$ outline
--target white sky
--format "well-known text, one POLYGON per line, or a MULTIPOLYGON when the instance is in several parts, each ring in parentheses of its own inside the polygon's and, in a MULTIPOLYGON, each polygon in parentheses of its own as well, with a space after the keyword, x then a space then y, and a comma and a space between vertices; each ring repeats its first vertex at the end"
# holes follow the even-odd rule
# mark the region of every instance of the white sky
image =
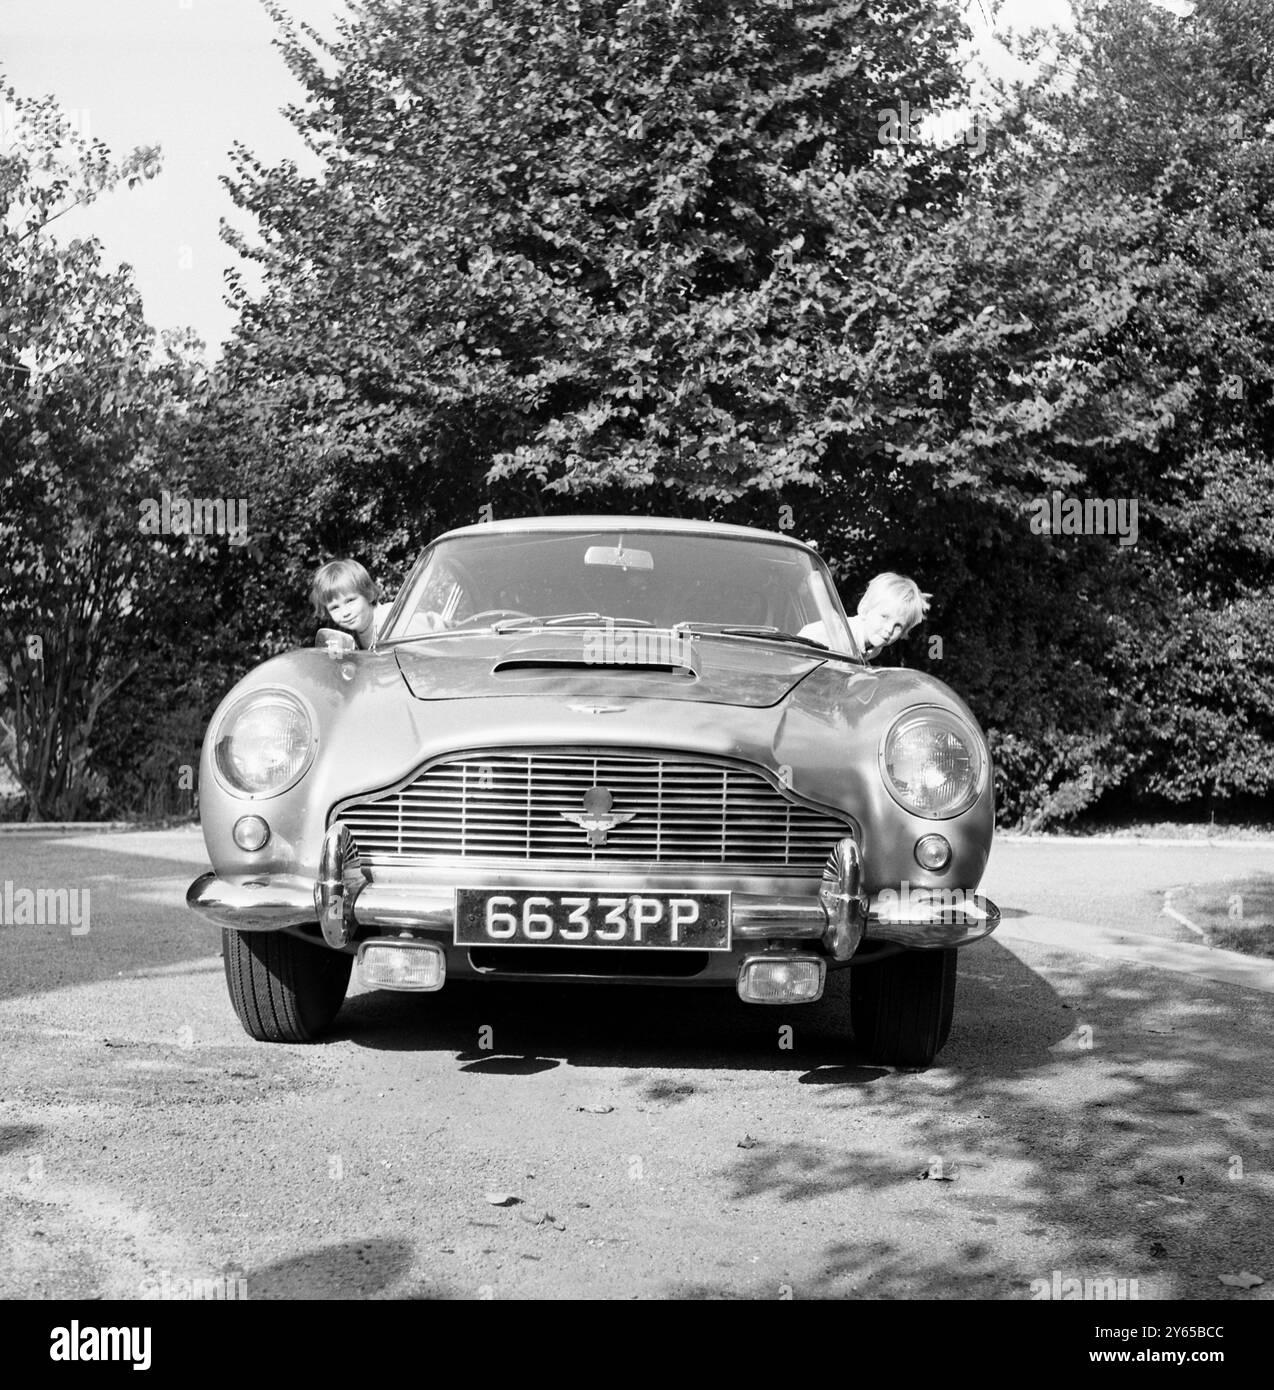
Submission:
MULTIPOLYGON (((301 95, 271 41, 274 27, 256 0, 0 0, 0 74, 25 97, 54 95, 80 126, 120 156, 139 145, 159 143, 163 149, 164 171, 147 185, 103 196, 87 210, 64 219, 64 235, 97 235, 109 261, 131 263, 151 322, 156 328, 193 326, 214 354, 231 330, 233 316, 223 302, 223 270, 236 259, 218 237, 218 219, 239 217, 217 179, 231 170, 228 151, 237 138, 267 163, 306 155, 279 109, 301 95)), ((1067 0, 1007 0, 998 8, 995 29, 1067 22, 1067 0)), ((985 62, 1003 76, 1013 71, 1006 51, 995 42, 986 20, 994 0, 968 0, 968 18, 985 62)), ((340 0, 290 0, 290 11, 325 31, 345 8, 340 0)))
MULTIPOLYGON (((268 162, 304 156, 305 150, 279 110, 301 93, 271 42, 274 27, 256 0, 0 0, 0 73, 23 97, 54 95, 83 132, 104 142, 118 158, 138 145, 159 143, 163 150, 163 170, 155 179, 132 190, 121 188, 62 221, 62 235, 97 235, 109 261, 131 263, 151 322, 158 328, 192 325, 214 352, 230 331, 234 317, 223 302, 222 270, 236 259, 218 237, 218 219, 239 217, 217 178, 230 171, 229 148, 237 138, 268 162)), ((329 22, 336 5, 323 0, 300 0, 292 12, 329 22)))

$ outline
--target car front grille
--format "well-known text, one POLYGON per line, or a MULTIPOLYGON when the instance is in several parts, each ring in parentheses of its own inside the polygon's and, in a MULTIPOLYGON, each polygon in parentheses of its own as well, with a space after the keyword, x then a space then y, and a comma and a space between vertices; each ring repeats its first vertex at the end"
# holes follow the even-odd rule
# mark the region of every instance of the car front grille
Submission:
POLYGON ((336 807, 334 815, 348 824, 369 866, 427 862, 441 858, 604 865, 615 861, 743 867, 759 871, 819 874, 835 841, 854 830, 848 821, 790 799, 755 770, 721 762, 637 753, 555 751, 473 753, 430 765, 404 787, 336 807), (604 830, 604 844, 590 844, 588 830, 563 815, 585 816, 584 794, 595 788, 603 788, 611 797, 610 816, 633 816, 604 830))

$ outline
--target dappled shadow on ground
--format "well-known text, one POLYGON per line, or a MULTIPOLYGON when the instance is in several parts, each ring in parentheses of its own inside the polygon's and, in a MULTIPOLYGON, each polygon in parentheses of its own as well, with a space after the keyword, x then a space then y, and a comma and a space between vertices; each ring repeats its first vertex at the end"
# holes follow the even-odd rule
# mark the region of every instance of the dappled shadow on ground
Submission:
MULTIPOLYGON (((677 1105, 696 1096, 695 1072, 786 1072, 822 1113, 844 1114, 842 1143, 807 1143, 800 1133, 734 1150, 722 1171, 743 1220, 751 1202, 776 1199, 820 1218, 837 1213, 801 1279, 795 1297, 1027 1298, 1059 1277, 1137 1279, 1141 1297, 1261 1298, 1220 1286, 1216 1276, 1248 1269, 1266 1275, 1274 1206, 1269 1174, 1274 1146, 1267 1039, 1274 1016, 1270 997, 1177 975, 1034 948, 1035 969, 992 940, 963 953, 953 1035, 937 1066, 927 1071, 877 1067, 858 1055, 848 1035, 848 978, 834 977, 819 1005, 779 1010, 748 1008, 729 992, 510 984, 451 986, 434 996, 361 995, 346 1003, 340 1033, 364 1047, 455 1051, 460 1065, 506 1074, 553 1065, 633 1068, 638 1102, 677 1105), (485 1068, 474 1039, 489 1028, 494 1054, 485 1068), (798 1043, 787 1051, 776 1040, 789 1025, 798 1043)), ((674 1297, 736 1297, 747 1291, 735 1284, 664 1289, 674 1297)))
POLYGON ((42 1126, 23 1124, 8 1124, 0 1125, 0 1155, 6 1154, 12 1151, 20 1151, 28 1147, 42 1132, 42 1126))
MULTIPOLYGON (((1257 1300, 1274 1292, 1268 1257, 1274 1218, 1270 995, 1020 944, 1032 966, 994 939, 963 952, 952 1039, 933 1070, 915 1071, 874 1066, 856 1050, 848 1033, 848 975, 834 975, 818 1005, 776 1009, 744 1006, 730 990, 453 982, 437 995, 358 994, 348 1000, 328 1041, 379 1050, 446 1054, 479 1085, 570 1067, 632 1070, 620 1084, 637 1103, 688 1114, 719 1073, 750 1074, 745 1084, 794 1089, 807 1112, 836 1120, 837 1143, 810 1143, 798 1125, 724 1152, 717 1173, 741 1222, 755 1202, 779 1203, 812 1229, 795 1297, 1030 1297, 1032 1281, 1052 1276, 1137 1278, 1142 1296, 1257 1300), (1244 1270, 1264 1275, 1268 1284, 1247 1293, 1220 1287, 1216 1276, 1244 1270), (1032 1261, 1032 1240, 1049 1254, 1032 1261)), ((0 997, 15 997, 106 978, 157 976, 145 986, 161 999, 165 975, 196 972, 231 1017, 214 965, 219 935, 184 908, 184 885, 201 867, 119 845, 76 850, 76 882, 93 888, 92 931, 80 939, 45 928, 6 927, 0 997)), ((112 1037, 97 1042, 111 1069, 88 1067, 57 1099, 94 1101, 116 1094, 142 1106, 200 1092, 212 1080, 232 1099, 277 1100, 298 1086, 302 1049, 253 1048, 249 1067, 239 1051, 181 1048, 176 1031, 164 1052, 112 1037)), ((409 1252, 365 1241, 318 1251, 247 1273, 252 1298, 371 1295, 409 1277, 409 1252)), ((50 841, 0 877, 57 885, 62 850, 50 841)), ((777 1296, 733 1284, 667 1287, 669 1297, 777 1296)), ((33 1136, 19 1125, 0 1132, 0 1150, 21 1151, 33 1136)), ((447 1287, 424 1283, 414 1297, 449 1297, 447 1287)))
MULTIPOLYGON (((1136 1277, 1141 1297, 1260 1298, 1220 1286, 1217 1275, 1245 1270, 1268 1274, 1268 1247, 1274 1231, 1274 1194, 1269 1175, 1274 1143, 1268 1051, 1249 1039, 1267 1037, 1274 1014, 1269 997, 1130 967, 1055 956, 1048 964, 1070 1025, 1059 1040, 1046 1015, 1025 1017, 1020 1002, 1038 999, 1031 973, 997 943, 965 959, 954 1034, 939 1067, 922 1074, 895 1073, 871 1087, 874 1112, 905 1121, 914 1140, 905 1154, 883 1152, 850 1138, 839 1154, 797 1142, 756 1148, 738 1157, 732 1168, 735 1196, 742 1204, 763 1193, 797 1204, 825 1198, 880 1203, 929 1176, 928 1204, 910 1217, 932 1223, 932 1241, 892 1240, 876 1226, 869 1239, 830 1241, 821 1251, 817 1272, 800 1296, 937 1297, 1032 1297, 1031 1280, 1049 1281, 1056 1261, 1064 1277, 1136 1277), (1048 1242, 1050 1267, 1040 1269, 1000 1248, 999 1227, 1048 1242), (986 1239, 944 1241, 947 1213, 958 1210, 986 1229, 986 1239), (932 1155, 921 1169, 914 1155, 932 1155)), ((826 1096, 852 1123, 857 1097, 832 1090, 826 1096)))

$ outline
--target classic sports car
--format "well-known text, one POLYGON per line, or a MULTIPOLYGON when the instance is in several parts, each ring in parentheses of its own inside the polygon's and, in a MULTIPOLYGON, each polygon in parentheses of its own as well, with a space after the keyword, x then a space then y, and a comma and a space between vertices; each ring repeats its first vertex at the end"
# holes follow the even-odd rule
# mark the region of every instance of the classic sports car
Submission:
POLYGON ((205 738, 200 777, 202 826, 213 868, 189 888, 188 905, 222 927, 229 996, 247 1032, 257 1040, 308 1041, 323 1032, 342 1005, 354 961, 366 986, 432 992, 449 979, 732 986, 744 1002, 792 1004, 820 999, 828 970, 849 969, 850 1022, 860 1051, 884 1063, 928 1065, 951 1029, 958 948, 993 932, 1000 914, 976 889, 992 843, 993 791, 987 744, 967 706, 940 681, 912 670, 869 667, 858 651, 826 566, 812 548, 782 534, 688 520, 579 517, 488 522, 452 531, 429 545, 391 608, 375 649, 362 652, 334 630, 320 633, 318 646, 270 659, 237 684, 215 713, 205 738))

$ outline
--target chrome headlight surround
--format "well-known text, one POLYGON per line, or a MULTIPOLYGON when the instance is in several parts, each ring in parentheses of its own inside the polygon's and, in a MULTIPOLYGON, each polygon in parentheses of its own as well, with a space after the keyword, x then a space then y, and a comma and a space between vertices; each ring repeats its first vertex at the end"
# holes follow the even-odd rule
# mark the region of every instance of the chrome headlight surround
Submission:
POLYGON ((894 800, 911 814, 934 820, 948 820, 971 808, 984 790, 989 770, 989 761, 983 740, 967 720, 940 705, 913 706, 894 720, 882 741, 879 752, 879 774, 894 800))
POLYGON ((219 720, 211 738, 211 764, 217 780, 224 789, 239 799, 256 800, 276 796, 294 786, 305 774, 313 760, 317 746, 314 717, 308 705, 294 692, 282 687, 261 687, 235 699, 219 720))

